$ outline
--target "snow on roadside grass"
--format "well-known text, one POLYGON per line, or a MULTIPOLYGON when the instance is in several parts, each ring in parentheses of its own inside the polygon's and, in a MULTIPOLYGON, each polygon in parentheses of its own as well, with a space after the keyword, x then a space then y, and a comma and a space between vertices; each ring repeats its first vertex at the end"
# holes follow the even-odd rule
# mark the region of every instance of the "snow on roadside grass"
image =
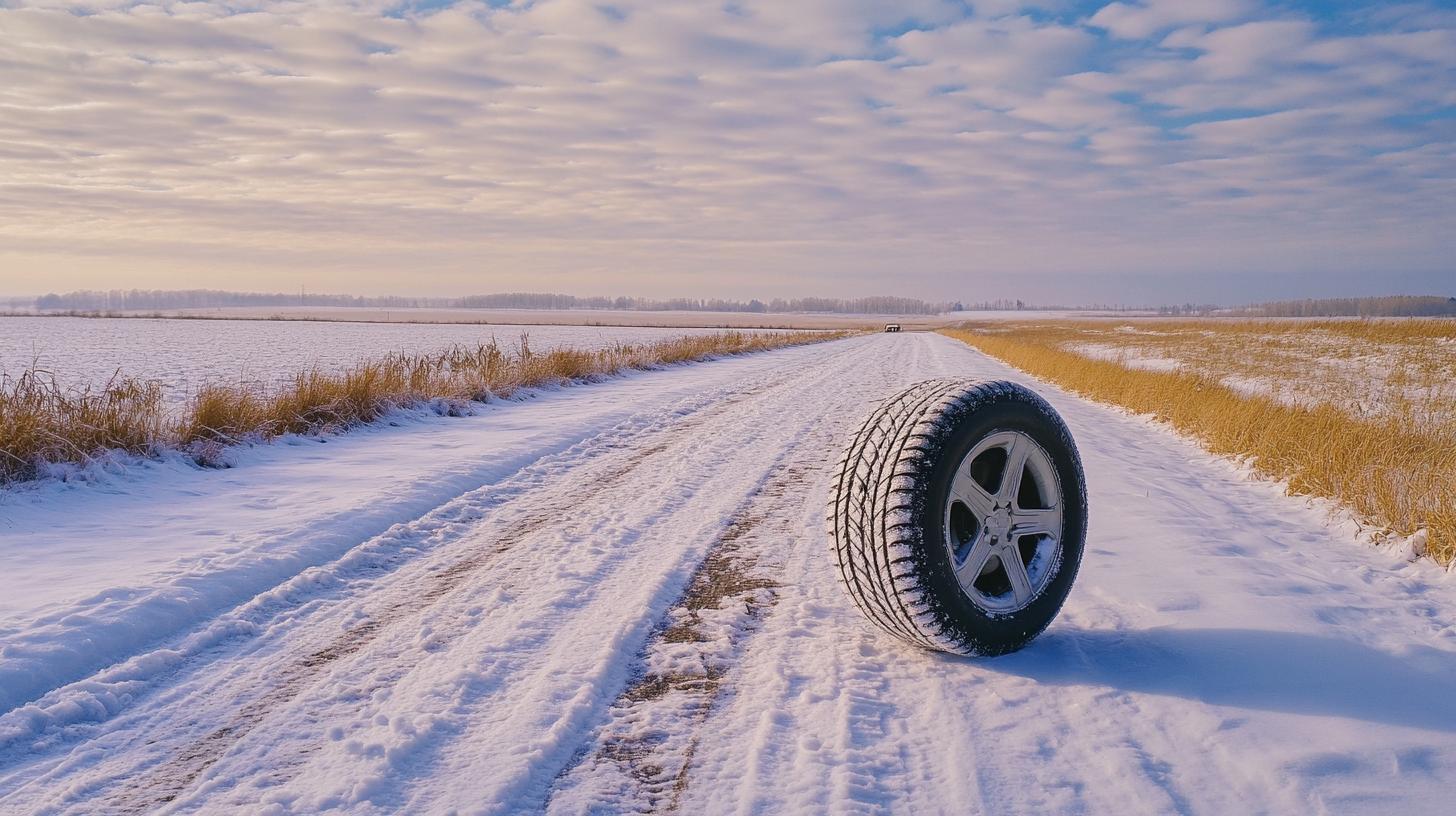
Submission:
POLYGON ((621 372, 843 338, 850 332, 790 332, 768 333, 725 332, 677 337, 650 343, 595 349, 556 348, 537 354, 525 343, 511 351, 494 342, 428 354, 392 354, 339 371, 308 369, 276 388, 258 384, 213 384, 202 387, 177 417, 166 410, 160 385, 119 375, 96 389, 64 389, 51 374, 35 370, 0 377, 0 483, 30 480, 55 472, 55 464, 88 463, 111 450, 153 457, 166 450, 182 450, 202 463, 217 463, 224 447, 242 441, 264 441, 286 434, 313 434, 373 421, 392 410, 429 404, 439 413, 452 415, 471 410, 468 404, 510 395, 519 389, 589 380, 621 372))
POLYGON ((1130 368, 1158 371, 1171 371, 1180 367, 1180 363, 1176 360, 1131 349, 1109 345, 1093 343, 1074 343, 1064 346, 1069 350, 1090 358, 1117 362, 1130 368))

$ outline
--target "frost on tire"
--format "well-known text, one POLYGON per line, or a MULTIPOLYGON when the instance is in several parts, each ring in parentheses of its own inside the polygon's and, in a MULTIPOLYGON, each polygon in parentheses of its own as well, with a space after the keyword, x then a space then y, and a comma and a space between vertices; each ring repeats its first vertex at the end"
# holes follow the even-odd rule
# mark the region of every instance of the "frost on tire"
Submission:
POLYGON ((1030 389, 1008 381, 933 380, 914 385, 879 406, 856 432, 836 469, 828 520, 843 585, 864 614, 879 627, 903 640, 931 649, 966 655, 999 655, 1022 648, 1050 624, 1069 592, 1080 562, 1086 530, 1086 495, 1080 458, 1068 429, 1053 409, 1030 389))

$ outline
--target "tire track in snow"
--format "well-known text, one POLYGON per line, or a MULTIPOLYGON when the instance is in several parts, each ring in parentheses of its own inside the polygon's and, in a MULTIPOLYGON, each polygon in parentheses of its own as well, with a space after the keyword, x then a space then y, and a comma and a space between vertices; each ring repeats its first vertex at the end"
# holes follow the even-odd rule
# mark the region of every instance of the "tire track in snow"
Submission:
MULTIPOLYGON (((650 445, 635 448, 620 444, 625 460, 607 472, 582 481, 590 487, 566 493, 543 512, 534 513, 486 541, 484 545, 398 594, 405 596, 381 608, 325 646, 303 656, 277 671, 275 685, 265 694, 242 707, 231 721, 179 750, 172 759, 141 778, 128 783, 113 804, 122 813, 144 813, 173 800, 233 746, 260 724, 272 710, 292 699, 334 662, 357 652, 373 642, 384 629, 407 618, 418 616, 514 547, 576 506, 583 505, 610 491, 653 459, 674 453, 673 439, 661 439, 650 445)), ((782 386, 790 377, 782 375, 770 383, 744 390, 659 431, 681 439, 690 439, 692 431, 731 411, 739 404, 782 386)))
MULTIPOLYGON (((867 391, 858 370, 864 367, 847 356, 797 371, 790 399, 796 402, 805 394, 834 394, 833 409, 820 413, 787 412, 776 400, 763 400, 733 425, 715 429, 715 433, 729 440, 731 454, 715 456, 708 465, 717 472, 712 481, 721 481, 725 473, 745 471, 738 481, 757 472, 741 495, 761 494, 781 466, 797 457, 826 468, 836 446, 824 443, 832 428, 845 423, 844 414, 857 419, 859 403, 880 396, 873 388, 867 391), (778 455, 764 461, 753 458, 756 449, 777 451, 778 455)), ((622 696, 618 689, 631 685, 632 675, 644 670, 635 660, 665 614, 692 587, 692 579, 716 543, 725 539, 743 543, 742 534, 715 532, 712 542, 678 568, 684 578, 668 581, 684 588, 652 602, 626 626, 643 634, 622 639, 624 646, 606 663, 591 670, 590 686, 577 692, 577 700, 606 692, 612 694, 600 705, 588 705, 568 717, 555 718, 549 728, 552 735, 517 749, 541 758, 536 764, 504 787, 469 806, 487 812, 536 812, 544 807, 569 768, 578 766, 592 746, 592 735, 599 722, 608 716, 611 701, 622 696)), ((744 507, 751 502, 735 507, 720 530, 744 526, 744 507)), ((674 502, 670 515, 692 515, 688 501, 674 502)), ((630 694, 653 697, 652 686, 671 683, 646 684, 630 694)), ((481 717, 473 705, 458 715, 466 720, 481 717)), ((713 614, 717 611, 704 608, 699 614, 713 614)), ((400 799, 413 806, 416 799, 400 799)), ((756 572, 749 582, 763 576, 756 572)))
MULTIPOLYGON (((691 781, 695 756, 712 714, 734 690, 736 670, 765 619, 782 598, 785 558, 803 543, 802 517, 823 517, 818 506, 809 507, 820 492, 806 487, 824 481, 836 462, 844 440, 869 404, 853 409, 833 411, 790 451, 762 486, 739 506, 732 520, 695 571, 687 588, 658 622, 646 646, 634 657, 631 682, 614 700, 604 721, 555 781, 545 809, 551 813, 619 812, 679 813, 691 781)), ((876 386, 876 394, 895 380, 897 373, 890 370, 876 386)), ((910 347, 918 358, 919 344, 910 347)))
MULTIPOLYGON (((361 622, 323 644, 311 647, 268 672, 267 691, 240 706, 228 721, 191 740, 139 775, 127 774, 121 789, 106 805, 115 812, 144 812, 171 802, 280 706, 294 699, 336 662, 361 651, 399 621, 417 618, 444 597, 490 568, 499 557, 562 515, 609 492, 653 460, 671 460, 677 448, 692 441, 698 429, 735 410, 741 404, 793 385, 801 378, 792 370, 775 370, 759 382, 704 395, 690 405, 665 408, 666 420, 627 432, 603 434, 547 461, 528 467, 502 485, 488 487, 448 502, 415 522, 395 526, 388 535, 394 536, 447 510, 458 526, 468 525, 522 497, 530 496, 534 511, 504 529, 481 536, 481 544, 393 595, 397 596, 374 609, 361 622), (568 460, 563 474, 561 458, 581 460, 580 464, 568 460), (551 503, 543 507, 538 503, 545 497, 551 503), (522 482, 526 490, 510 489, 522 482)), ((258 601, 274 594, 289 595, 287 582, 251 601, 269 611, 249 632, 256 635, 282 612, 319 599, 315 591, 282 602, 258 601)), ((365 577, 348 583, 378 587, 412 559, 390 554, 365 577)), ((852 353, 851 349, 835 349, 825 358, 828 362, 852 353)), ((210 650, 206 658, 218 659, 210 650)))
POLYGON ((402 597, 373 612, 362 623, 340 635, 327 645, 305 655, 277 671, 272 689, 242 707, 231 721, 178 751, 173 759, 128 785, 113 803, 123 813, 145 813, 174 799, 226 753, 228 749, 254 729, 277 707, 295 698, 333 663, 359 651, 374 641, 387 627, 421 614, 502 555, 552 521, 561 512, 611 489, 618 481, 653 458, 670 450, 668 444, 660 444, 632 453, 624 464, 603 480, 595 483, 592 489, 564 497, 552 512, 531 516, 502 532, 485 546, 427 577, 420 585, 412 585, 402 597))
POLYGON ((547 812, 570 811, 590 802, 594 808, 608 805, 617 812, 677 812, 703 724, 725 687, 725 681, 766 611, 778 602, 780 587, 766 541, 783 539, 788 532, 784 510, 798 498, 790 491, 820 469, 800 464, 780 464, 762 488, 742 504, 695 572, 686 590, 660 620, 647 645, 634 659, 633 680, 616 698, 605 722, 557 779, 547 812))

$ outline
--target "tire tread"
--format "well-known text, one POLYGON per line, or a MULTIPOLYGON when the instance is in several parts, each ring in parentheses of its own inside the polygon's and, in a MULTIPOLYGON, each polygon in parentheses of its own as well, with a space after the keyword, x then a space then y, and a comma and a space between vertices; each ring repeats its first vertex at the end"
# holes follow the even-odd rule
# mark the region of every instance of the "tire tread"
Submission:
POLYGON ((836 466, 826 521, 842 583, 863 614, 880 628, 907 642, 926 648, 961 654, 972 654, 979 650, 943 625, 942 609, 918 570, 905 568, 923 542, 920 522, 931 465, 956 422, 982 404, 999 400, 1031 398, 1034 407, 1052 417, 1057 425, 1065 428, 1047 403, 1019 386, 1000 380, 941 379, 917 383, 878 405, 854 434, 836 466))

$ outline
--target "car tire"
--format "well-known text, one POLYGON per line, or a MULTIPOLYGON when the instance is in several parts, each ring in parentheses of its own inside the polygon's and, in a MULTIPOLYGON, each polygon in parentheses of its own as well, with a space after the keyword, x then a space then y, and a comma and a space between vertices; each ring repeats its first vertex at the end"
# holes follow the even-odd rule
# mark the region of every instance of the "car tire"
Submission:
POLYGON ((1080 457, 1067 426, 1046 401, 1026 387, 1004 380, 934 380, 916 384, 878 406, 855 433, 836 470, 827 518, 841 581, 864 615, 885 632, 922 647, 961 655, 994 656, 1021 649, 1050 624, 1070 591, 1082 558, 1088 506, 1080 457))

